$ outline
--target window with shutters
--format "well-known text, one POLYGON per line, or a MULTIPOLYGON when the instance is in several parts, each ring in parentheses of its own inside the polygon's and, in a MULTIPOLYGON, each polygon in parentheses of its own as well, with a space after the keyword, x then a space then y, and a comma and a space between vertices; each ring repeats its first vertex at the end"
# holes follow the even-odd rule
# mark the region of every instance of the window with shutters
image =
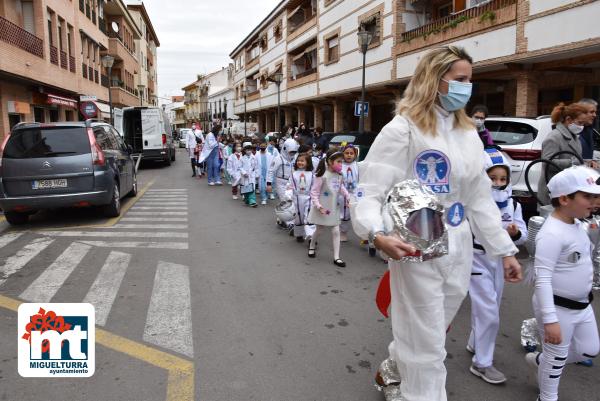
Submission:
POLYGON ((305 45, 288 54, 289 76, 289 80, 293 81, 314 74, 316 75, 318 62, 317 55, 317 45, 316 41, 310 41, 305 45))
POLYGON ((278 42, 283 38, 282 25, 282 20, 279 20, 273 28, 273 35, 275 39, 276 42, 278 42))
POLYGON ((329 34, 324 37, 325 51, 325 65, 331 64, 339 61, 340 55, 340 31, 339 27, 336 31, 329 34))
POLYGON ((28 32, 35 35, 35 22, 33 5, 33 1, 21 0, 21 8, 23 19, 23 28, 28 32))

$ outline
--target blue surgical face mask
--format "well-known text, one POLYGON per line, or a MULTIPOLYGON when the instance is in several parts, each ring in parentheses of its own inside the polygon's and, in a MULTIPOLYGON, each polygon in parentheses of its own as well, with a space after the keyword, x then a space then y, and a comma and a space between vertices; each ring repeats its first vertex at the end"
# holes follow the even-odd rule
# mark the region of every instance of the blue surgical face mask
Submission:
POLYGON ((446 111, 451 112, 459 110, 464 108, 470 99, 472 91, 472 83, 465 83, 453 80, 449 81, 442 79, 443 81, 448 83, 448 94, 438 94, 441 105, 446 111))

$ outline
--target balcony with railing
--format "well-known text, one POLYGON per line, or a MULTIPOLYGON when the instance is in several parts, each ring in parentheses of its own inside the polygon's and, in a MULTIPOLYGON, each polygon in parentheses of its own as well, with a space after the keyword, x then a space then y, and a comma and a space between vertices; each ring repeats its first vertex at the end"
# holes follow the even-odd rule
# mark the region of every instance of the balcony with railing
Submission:
POLYGON ((445 17, 437 19, 411 30, 401 33, 401 41, 397 47, 397 53, 403 53, 430 46, 435 44, 481 31, 502 26, 510 22, 516 21, 516 8, 517 0, 491 0, 490 2, 463 10, 445 17))
POLYGON ((52 64, 58 65, 59 61, 58 60, 58 49, 55 47, 51 45, 50 46, 50 60, 52 64))
POLYGON ((44 43, 42 39, 34 35, 17 25, 0 16, 0 40, 30 53, 38 57, 43 58, 44 56, 44 43))

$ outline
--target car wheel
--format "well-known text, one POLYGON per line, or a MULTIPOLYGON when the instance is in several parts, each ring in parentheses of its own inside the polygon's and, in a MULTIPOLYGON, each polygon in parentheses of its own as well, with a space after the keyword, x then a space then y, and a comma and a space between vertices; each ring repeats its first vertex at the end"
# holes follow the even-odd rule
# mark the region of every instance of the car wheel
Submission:
POLYGON ((134 197, 136 196, 138 192, 138 188, 137 175, 138 174, 134 173, 133 178, 133 185, 131 190, 127 195, 127 197, 134 197))
POLYGON ((103 212, 104 216, 109 217, 118 217, 120 214, 121 205, 120 198, 119 184, 116 180, 114 184, 113 194, 111 202, 103 207, 103 212))
POLYGON ((176 161, 176 149, 174 148, 173 147, 171 157, 171 161, 174 161, 172 162, 176 161))
POLYGON ((27 223, 29 219, 29 214, 17 212, 7 212, 4 214, 8 223, 12 225, 22 225, 27 223))
POLYGON ((170 166, 171 164, 171 159, 170 150, 169 152, 166 156, 166 157, 163 162, 165 166, 170 166))

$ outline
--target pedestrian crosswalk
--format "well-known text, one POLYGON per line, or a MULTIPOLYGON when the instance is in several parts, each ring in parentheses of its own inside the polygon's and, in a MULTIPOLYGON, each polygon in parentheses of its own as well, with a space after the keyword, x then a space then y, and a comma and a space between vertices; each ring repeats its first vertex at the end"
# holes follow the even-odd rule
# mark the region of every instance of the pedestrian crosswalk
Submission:
POLYGON ((121 221, 112 227, 86 230, 70 230, 9 232, 0 236, 0 293, 6 292, 28 302, 52 302, 58 298, 63 302, 88 302, 95 306, 97 325, 104 326, 111 323, 111 315, 117 309, 116 316, 131 315, 132 319, 145 317, 143 333, 132 333, 132 337, 138 336, 147 342, 193 358, 193 351, 189 267, 164 261, 170 254, 158 253, 152 266, 148 264, 145 255, 134 252, 140 248, 164 250, 188 250, 187 190, 150 190, 141 198, 161 199, 165 193, 177 193, 176 198, 181 205, 174 216, 171 212, 149 213, 136 204, 129 210, 121 221), (119 300, 125 293, 132 296, 127 289, 140 284, 139 280, 148 280, 143 284, 151 291, 141 291, 142 304, 148 308, 141 311, 134 310, 119 300), (81 291, 77 299, 64 300, 72 293, 74 276, 81 291))

